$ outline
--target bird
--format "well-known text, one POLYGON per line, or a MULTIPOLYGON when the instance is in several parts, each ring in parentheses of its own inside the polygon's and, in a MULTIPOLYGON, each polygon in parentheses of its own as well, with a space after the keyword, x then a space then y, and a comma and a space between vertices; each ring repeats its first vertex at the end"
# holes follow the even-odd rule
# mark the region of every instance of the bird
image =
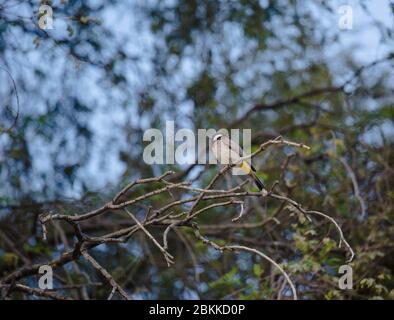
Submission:
POLYGON ((212 151, 215 157, 219 163, 223 165, 228 164, 234 164, 238 167, 250 177, 251 177, 254 182, 260 191, 266 190, 264 183, 258 178, 256 174, 256 170, 251 163, 251 161, 243 160, 241 159, 246 156, 246 155, 240 146, 225 135, 218 133, 213 136, 212 143, 212 151))

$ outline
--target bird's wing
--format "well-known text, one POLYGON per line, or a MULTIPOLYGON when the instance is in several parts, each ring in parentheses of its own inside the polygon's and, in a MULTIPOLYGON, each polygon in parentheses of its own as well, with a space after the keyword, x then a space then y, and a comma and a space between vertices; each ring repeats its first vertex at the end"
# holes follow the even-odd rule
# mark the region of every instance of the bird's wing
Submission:
POLYGON ((219 141, 214 141, 212 144, 212 151, 215 157, 220 164, 221 161, 221 155, 220 146, 218 142, 219 141))
POLYGON ((243 155, 243 151, 241 147, 236 143, 227 137, 224 136, 222 139, 225 144, 234 152, 239 156, 242 157, 243 155))
MULTIPOLYGON (((229 146, 230 149, 238 155, 240 156, 238 157, 244 157, 245 155, 243 149, 236 143, 227 137, 224 137, 222 138, 224 143, 229 146)), ((252 170, 252 171, 256 172, 256 170, 252 164, 250 160, 249 163, 249 164, 252 170)))

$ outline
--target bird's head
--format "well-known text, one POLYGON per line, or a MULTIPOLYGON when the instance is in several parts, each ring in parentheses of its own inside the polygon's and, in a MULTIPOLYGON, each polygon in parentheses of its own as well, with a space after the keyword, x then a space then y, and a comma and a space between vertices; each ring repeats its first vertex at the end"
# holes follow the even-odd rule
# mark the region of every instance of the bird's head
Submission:
POLYGON ((222 134, 215 134, 215 136, 213 138, 213 142, 215 142, 221 139, 223 136, 222 134))

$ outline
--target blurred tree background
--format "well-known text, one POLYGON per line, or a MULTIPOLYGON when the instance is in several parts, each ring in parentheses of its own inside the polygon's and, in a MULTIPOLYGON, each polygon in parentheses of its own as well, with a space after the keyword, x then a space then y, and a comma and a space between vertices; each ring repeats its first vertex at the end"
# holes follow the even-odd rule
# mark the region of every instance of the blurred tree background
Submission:
MULTIPOLYGON (((185 128, 252 128, 253 148, 279 135, 312 146, 309 152, 288 148, 273 148, 255 159, 255 166, 269 187, 279 180, 278 189, 307 208, 324 212, 338 221, 356 254, 353 262, 354 290, 338 289, 338 268, 346 262, 345 251, 337 247, 335 230, 325 221, 308 222, 284 205, 270 200, 250 203, 243 221, 249 227, 235 229, 230 222, 237 209, 214 208, 197 219, 204 235, 218 242, 244 244, 267 253, 291 275, 301 299, 393 299, 394 241, 393 230, 394 58, 394 3, 390 1, 347 1, 353 10, 353 30, 343 30, 338 26, 340 1, 255 0, 226 1, 216 0, 33 1, 1 0, 0 5, 0 242, 0 279, 27 265, 45 262, 57 257, 74 243, 72 229, 62 223, 50 225, 48 241, 43 242, 37 216, 44 212, 80 214, 98 207, 110 199, 127 183, 134 179, 152 177, 170 169, 176 171, 179 180, 192 180, 196 187, 204 186, 217 171, 217 166, 146 165, 142 160, 144 130, 151 128, 164 130, 165 120, 175 120, 176 129, 185 128), (39 6, 44 4, 53 7, 54 29, 43 30, 38 27, 39 6), (19 96, 18 107, 13 79, 19 96)), ((180 227, 169 235, 169 249, 176 263, 168 269, 160 253, 141 232, 124 244, 102 244, 90 253, 107 269, 132 298, 270 299, 291 298, 291 293, 284 280, 268 263, 250 254, 220 253, 198 241, 190 230, 180 227)), ((56 269, 55 287, 88 283, 90 285, 59 290, 63 295, 74 298, 106 298, 111 288, 82 258, 56 269)), ((115 213, 85 223, 84 231, 93 235, 133 224, 131 220, 115 213)), ((167 202, 170 195, 164 192, 148 204, 159 207, 167 202)), ((37 274, 21 279, 20 283, 37 287, 37 274)), ((10 298, 30 298, 34 296, 11 291, 10 298)), ((149 230, 160 239, 163 228, 153 227, 149 230)), ((142 220, 145 210, 142 206, 136 215, 142 220)))

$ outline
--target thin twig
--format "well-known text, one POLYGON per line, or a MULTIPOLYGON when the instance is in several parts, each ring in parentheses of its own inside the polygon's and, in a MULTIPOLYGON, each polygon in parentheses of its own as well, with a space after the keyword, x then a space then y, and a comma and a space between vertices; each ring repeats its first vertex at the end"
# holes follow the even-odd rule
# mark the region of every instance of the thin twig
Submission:
POLYGON ((332 222, 338 231, 340 238, 339 243, 339 247, 341 247, 342 242, 344 243, 350 254, 350 256, 347 261, 347 262, 351 262, 353 259, 355 254, 352 248, 346 240, 344 236, 341 228, 335 219, 321 212, 313 210, 307 210, 303 209, 301 205, 295 201, 291 199, 281 195, 275 194, 270 194, 269 197, 285 201, 288 203, 303 214, 307 216, 310 214, 313 214, 321 216, 327 219, 332 222))
POLYGON ((367 212, 365 203, 362 197, 361 196, 358 184, 355 173, 354 172, 344 157, 340 157, 339 160, 343 165, 348 173, 353 185, 354 192, 355 196, 358 200, 361 208, 360 220, 364 220, 366 216, 367 212))
POLYGON ((112 287, 111 295, 112 294, 114 290, 119 292, 119 293, 125 300, 129 300, 129 298, 127 294, 123 289, 114 279, 108 271, 104 268, 88 253, 86 249, 82 249, 81 252, 84 258, 91 263, 92 266, 101 274, 102 274, 112 287))
POLYGON ((225 250, 241 250, 251 252, 256 254, 262 257, 274 265, 283 275, 285 277, 291 288, 294 300, 298 300, 297 295, 296 289, 293 283, 288 275, 280 265, 275 262, 275 261, 265 254, 258 250, 244 246, 236 245, 229 245, 231 246, 227 246, 221 247, 225 250))
POLYGON ((152 241, 159 249, 162 253, 167 263, 168 267, 170 267, 174 262, 173 260, 174 258, 166 249, 161 246, 158 242, 151 234, 140 222, 126 207, 125 210, 127 213, 134 221, 139 227, 152 241))

